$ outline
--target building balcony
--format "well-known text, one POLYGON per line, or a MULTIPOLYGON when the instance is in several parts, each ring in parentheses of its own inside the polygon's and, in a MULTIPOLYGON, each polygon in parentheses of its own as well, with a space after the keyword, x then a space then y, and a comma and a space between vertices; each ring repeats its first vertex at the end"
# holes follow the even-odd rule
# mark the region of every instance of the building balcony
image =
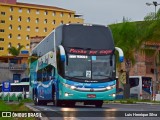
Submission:
POLYGON ((28 65, 26 64, 21 64, 7 63, 0 63, 0 69, 6 69, 14 71, 14 70, 18 71, 16 70, 20 71, 23 71, 27 69, 28 67, 28 65))

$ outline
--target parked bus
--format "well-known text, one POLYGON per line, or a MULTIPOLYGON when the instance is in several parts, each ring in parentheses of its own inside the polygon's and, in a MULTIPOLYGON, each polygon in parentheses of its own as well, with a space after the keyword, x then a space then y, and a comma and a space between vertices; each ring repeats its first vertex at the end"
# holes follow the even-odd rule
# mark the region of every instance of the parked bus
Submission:
POLYGON ((9 101, 7 100, 12 101, 17 101, 21 100, 25 98, 29 98, 29 82, 19 82, 15 83, 11 83, 11 87, 10 92, 3 92, 2 89, 2 84, 0 84, 0 99, 2 100, 9 101))
POLYGON ((119 58, 122 63, 123 59, 123 51, 119 48, 114 46, 114 42, 109 27, 98 25, 76 24, 63 24, 58 27, 54 30, 46 37, 32 50, 31 54, 30 77, 30 94, 36 105, 40 105, 41 104, 46 105, 47 103, 52 101, 57 106, 66 105, 70 106, 74 106, 76 102, 82 102, 86 105, 94 105, 97 107, 102 107, 103 103, 103 100, 111 100, 115 99, 116 87, 116 81, 115 79, 116 75, 115 50, 119 51, 119 58))
MULTIPOLYGON (((130 91, 130 98, 143 99, 151 99, 152 95, 153 88, 152 83, 152 79, 151 77, 141 76, 131 76, 129 77, 130 91)), ((116 98, 119 99, 123 99, 123 87, 121 83, 119 82, 120 80, 118 82, 118 78, 117 81, 117 93, 116 98)))

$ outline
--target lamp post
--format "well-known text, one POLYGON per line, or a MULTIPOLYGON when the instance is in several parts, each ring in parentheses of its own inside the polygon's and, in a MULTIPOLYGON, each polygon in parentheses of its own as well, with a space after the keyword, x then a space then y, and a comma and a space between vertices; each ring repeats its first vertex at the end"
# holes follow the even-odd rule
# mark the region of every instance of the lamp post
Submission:
POLYGON ((146 3, 147 6, 154 5, 155 7, 155 21, 156 19, 156 8, 159 4, 160 6, 160 4, 155 1, 151 2, 153 3, 146 3))

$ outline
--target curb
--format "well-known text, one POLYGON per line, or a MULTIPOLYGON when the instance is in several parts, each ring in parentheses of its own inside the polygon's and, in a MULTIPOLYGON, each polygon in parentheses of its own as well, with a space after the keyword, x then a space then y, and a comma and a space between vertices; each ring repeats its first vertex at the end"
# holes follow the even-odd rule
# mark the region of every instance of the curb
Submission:
MULTIPOLYGON (((30 106, 31 105, 27 105, 25 104, 26 107, 35 112, 41 112, 41 111, 35 108, 30 106)), ((38 117, 38 120, 49 120, 48 117, 47 118, 42 112, 43 116, 44 116, 46 117, 38 117)))
POLYGON ((160 105, 160 103, 156 103, 146 102, 136 102, 136 104, 151 104, 160 105))
POLYGON ((154 105, 154 104, 156 105, 160 105, 160 103, 156 103, 146 102, 140 102, 130 103, 126 103, 114 102, 109 102, 104 104, 147 104, 154 105))

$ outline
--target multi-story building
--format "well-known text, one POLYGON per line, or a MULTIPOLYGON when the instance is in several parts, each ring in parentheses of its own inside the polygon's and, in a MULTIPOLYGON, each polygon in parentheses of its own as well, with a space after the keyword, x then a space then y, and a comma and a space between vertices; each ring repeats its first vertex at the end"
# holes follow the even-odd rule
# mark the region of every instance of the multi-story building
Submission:
POLYGON ((0 82, 4 81, 9 80, 12 82, 14 80, 23 78, 28 76, 28 57, 30 49, 30 39, 32 39, 36 37, 37 36, 42 36, 39 41, 46 36, 54 29, 61 24, 72 23, 83 23, 83 19, 81 15, 76 15, 75 11, 65 9, 52 6, 39 5, 35 4, 21 3, 15 1, 17 0, 0 0, 0 82), (18 56, 13 56, 8 52, 8 48, 13 46, 17 48, 21 45, 25 46, 22 49, 21 54, 18 56))
POLYGON ((83 23, 83 19, 78 15, 75 14, 75 11, 65 9, 52 6, 39 5, 35 4, 21 3, 15 1, 17 0, 0 0, 0 50, 0 56, 4 56, 9 55, 7 48, 13 46, 17 47, 21 45, 22 45, 26 46, 22 49, 29 52, 30 48, 30 37, 39 36, 46 36, 56 27, 61 24, 72 23, 83 23))

